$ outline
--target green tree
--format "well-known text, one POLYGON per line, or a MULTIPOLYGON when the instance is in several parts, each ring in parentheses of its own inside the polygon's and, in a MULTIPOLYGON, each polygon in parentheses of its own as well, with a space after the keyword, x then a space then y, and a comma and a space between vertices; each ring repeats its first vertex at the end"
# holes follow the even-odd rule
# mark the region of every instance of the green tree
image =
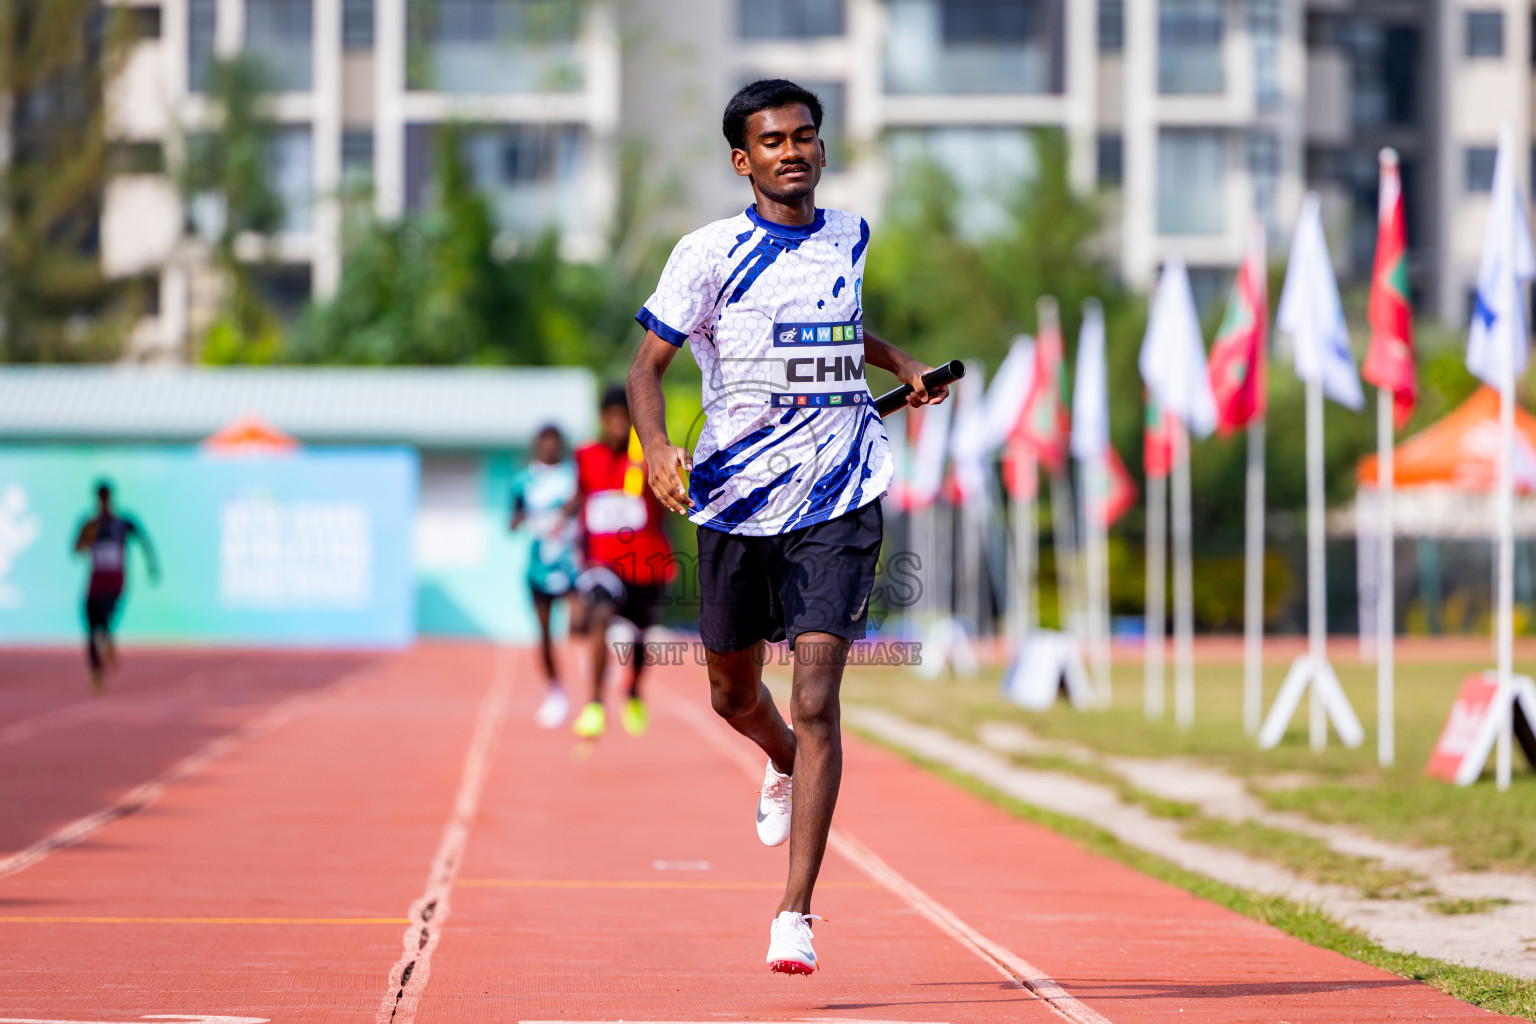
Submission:
POLYGON ((93 360, 113 358, 144 305, 140 286, 109 280, 102 271, 98 242, 103 193, 109 177, 109 151, 105 131, 104 83, 119 69, 130 37, 125 8, 110 13, 96 0, 14 0, 0 4, 0 129, 10 149, 0 167, 0 360, 17 362, 93 360))
POLYGON ((615 241, 617 257, 587 265, 561 259, 558 235, 551 229, 530 240, 518 241, 500 231, 488 200, 475 186, 463 153, 461 128, 449 125, 440 131, 435 144, 433 185, 426 208, 393 222, 375 217, 364 195, 350 202, 345 228, 343 273, 335 296, 308 308, 297 327, 286 357, 300 363, 386 364, 587 365, 610 374, 637 332, 631 318, 643 299, 642 280, 651 260, 633 254, 622 238, 615 241))
POLYGON ((209 98, 217 117, 211 129, 189 133, 181 182, 193 229, 210 245, 215 265, 224 281, 219 311, 202 342, 202 361, 215 364, 269 363, 280 357, 283 345, 282 323, 263 298, 255 277, 266 257, 269 239, 282 225, 285 206, 270 181, 270 157, 275 124, 262 105, 268 90, 268 76, 257 58, 244 54, 215 63, 210 73, 209 98), (258 251, 254 264, 243 250, 253 241, 258 251))

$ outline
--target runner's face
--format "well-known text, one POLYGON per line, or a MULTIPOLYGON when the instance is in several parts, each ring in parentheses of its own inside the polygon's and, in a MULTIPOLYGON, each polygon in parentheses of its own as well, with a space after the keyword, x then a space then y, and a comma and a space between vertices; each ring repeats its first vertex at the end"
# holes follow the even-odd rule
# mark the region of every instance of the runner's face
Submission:
POLYGON ((631 422, 628 412, 623 407, 613 406, 601 411, 601 426, 604 443, 615 450, 627 445, 631 422))
POLYGON ((825 149, 809 109, 804 104, 796 103, 756 112, 747 121, 747 150, 732 150, 733 164, 737 173, 750 179, 756 193, 778 203, 794 203, 811 194, 819 182, 825 163, 825 149))
POLYGON ((558 463, 562 454, 562 447, 560 439, 554 435, 545 434, 539 437, 536 442, 534 452, 535 459, 543 464, 552 465, 558 463))

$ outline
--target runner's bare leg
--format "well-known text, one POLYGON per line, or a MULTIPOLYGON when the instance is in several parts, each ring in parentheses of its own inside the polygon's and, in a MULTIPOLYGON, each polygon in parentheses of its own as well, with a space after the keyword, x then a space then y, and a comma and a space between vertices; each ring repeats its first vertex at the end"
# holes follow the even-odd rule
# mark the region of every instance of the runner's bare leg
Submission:
POLYGON ((712 705, 715 711, 737 731, 757 744, 773 761, 782 774, 793 774, 796 758, 796 736, 785 723, 761 677, 766 644, 761 643, 741 651, 726 653, 706 651, 712 705))
POLYGON ((791 702, 796 744, 788 884, 778 912, 809 913, 813 890, 824 855, 841 780, 840 686, 850 644, 849 640, 829 633, 807 632, 796 637, 793 688, 791 702))

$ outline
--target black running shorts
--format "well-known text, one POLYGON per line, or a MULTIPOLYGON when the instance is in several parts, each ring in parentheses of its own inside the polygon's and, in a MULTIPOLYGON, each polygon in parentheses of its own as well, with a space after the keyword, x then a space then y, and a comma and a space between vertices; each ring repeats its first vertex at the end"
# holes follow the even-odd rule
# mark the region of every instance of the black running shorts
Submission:
POLYGON ((698 568, 701 604, 700 635, 706 648, 719 652, 741 651, 763 640, 793 642, 803 632, 825 632, 855 641, 865 636, 869 598, 874 582, 883 533, 882 505, 878 499, 831 520, 775 536, 738 536, 703 527, 698 528, 698 568))
POLYGON ((663 592, 663 585, 626 583, 608 566, 595 566, 581 573, 574 584, 581 601, 589 607, 599 603, 606 603, 611 606, 615 615, 627 620, 642 632, 654 625, 663 592))

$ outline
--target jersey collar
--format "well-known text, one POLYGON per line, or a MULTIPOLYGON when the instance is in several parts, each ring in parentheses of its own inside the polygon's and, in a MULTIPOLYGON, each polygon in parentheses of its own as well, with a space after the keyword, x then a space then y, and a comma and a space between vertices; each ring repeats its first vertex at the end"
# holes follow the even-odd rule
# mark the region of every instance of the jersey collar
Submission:
POLYGON ((825 211, 820 208, 816 209, 813 221, 808 225, 786 225, 771 221, 761 216, 753 203, 746 208, 745 213, 749 220, 769 234, 787 238, 807 238, 821 229, 825 223, 825 211))

